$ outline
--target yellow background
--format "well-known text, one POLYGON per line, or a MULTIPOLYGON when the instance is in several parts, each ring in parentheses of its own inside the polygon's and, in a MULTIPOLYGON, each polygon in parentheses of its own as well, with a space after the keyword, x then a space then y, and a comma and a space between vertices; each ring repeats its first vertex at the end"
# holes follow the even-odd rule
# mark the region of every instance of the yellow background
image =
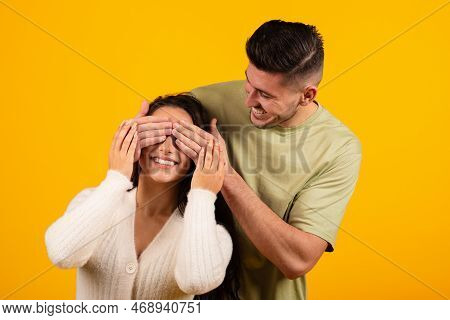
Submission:
POLYGON ((335 253, 325 255, 308 277, 309 299, 440 299, 450 296, 450 262, 449 149, 450 6, 446 6, 426 17, 446 1, 288 1, 151 1, 114 3, 109 1, 26 1, 0 0, 0 67, 1 163, 0 298, 19 299, 70 299, 75 297, 75 270, 60 270, 52 266, 46 255, 44 236, 45 229, 63 213, 71 198, 83 188, 97 185, 106 174, 108 149, 114 130, 123 119, 132 117, 137 111, 143 96, 151 99, 160 94, 182 91, 205 84, 243 78, 247 61, 244 49, 245 40, 264 21, 275 18, 315 24, 324 36, 326 53, 325 72, 318 100, 357 134, 363 144, 363 160, 359 182, 344 218, 335 253))

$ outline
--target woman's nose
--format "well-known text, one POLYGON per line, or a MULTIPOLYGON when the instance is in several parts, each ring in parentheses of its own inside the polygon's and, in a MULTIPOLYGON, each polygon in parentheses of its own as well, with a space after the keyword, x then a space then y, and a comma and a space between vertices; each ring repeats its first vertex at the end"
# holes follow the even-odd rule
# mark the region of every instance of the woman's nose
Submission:
POLYGON ((166 136, 166 140, 160 144, 159 150, 165 153, 171 153, 173 152, 174 138, 172 135, 168 135, 170 136, 166 136))

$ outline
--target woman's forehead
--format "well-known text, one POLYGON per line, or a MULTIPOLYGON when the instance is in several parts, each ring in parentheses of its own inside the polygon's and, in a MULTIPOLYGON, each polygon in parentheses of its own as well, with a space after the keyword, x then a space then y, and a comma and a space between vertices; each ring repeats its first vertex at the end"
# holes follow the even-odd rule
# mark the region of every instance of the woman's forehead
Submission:
POLYGON ((163 106, 154 111, 152 115, 154 116, 163 117, 168 117, 171 121, 175 122, 181 120, 188 121, 186 122, 193 123, 191 116, 183 109, 179 107, 175 106, 163 106))

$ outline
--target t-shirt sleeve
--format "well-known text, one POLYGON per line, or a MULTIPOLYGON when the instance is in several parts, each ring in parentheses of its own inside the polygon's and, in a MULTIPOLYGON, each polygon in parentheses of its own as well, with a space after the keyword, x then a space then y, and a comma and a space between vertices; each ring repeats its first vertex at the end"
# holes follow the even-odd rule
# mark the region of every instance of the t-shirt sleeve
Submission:
POLYGON ((313 234, 323 239, 328 242, 328 246, 326 250, 330 252, 334 251, 336 236, 348 202, 354 190, 358 177, 361 160, 361 153, 342 154, 334 160, 324 171, 313 178, 297 195, 289 215, 289 223, 303 231, 313 234))
POLYGON ((189 92, 201 102, 203 106, 207 111, 210 117, 214 117, 222 119, 223 118, 224 100, 224 94, 216 87, 219 85, 210 85, 206 86, 200 87, 194 89, 189 92))
POLYGON ((218 83, 196 88, 189 92, 200 101, 210 116, 218 119, 220 125, 237 124, 248 123, 249 119, 249 112, 244 103, 246 95, 244 88, 244 81, 239 80, 233 81, 218 83))

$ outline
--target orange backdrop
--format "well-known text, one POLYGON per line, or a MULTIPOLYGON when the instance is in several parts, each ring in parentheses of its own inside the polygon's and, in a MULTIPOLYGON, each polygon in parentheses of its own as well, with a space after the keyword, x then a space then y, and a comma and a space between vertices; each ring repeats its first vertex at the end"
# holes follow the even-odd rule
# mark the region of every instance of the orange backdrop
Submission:
POLYGON ((324 36, 326 53, 325 72, 318 100, 357 134, 363 144, 363 160, 359 182, 345 216, 334 253, 325 255, 308 277, 310 299, 441 299, 450 296, 450 245, 447 237, 450 231, 449 182, 450 149, 449 144, 450 8, 447 1, 376 1, 369 3, 358 1, 208 1, 143 1, 118 4, 110 1, 38 1, 0 0, 0 66, 1 164, 0 297, 11 299, 70 299, 75 297, 75 271, 52 268, 45 252, 44 231, 62 213, 73 196, 83 188, 97 185, 105 176, 109 145, 116 127, 124 119, 134 116, 143 97, 152 98, 160 94, 182 91, 210 83, 243 78, 247 61, 244 49, 245 40, 264 21, 276 18, 299 21, 316 25, 324 36))

